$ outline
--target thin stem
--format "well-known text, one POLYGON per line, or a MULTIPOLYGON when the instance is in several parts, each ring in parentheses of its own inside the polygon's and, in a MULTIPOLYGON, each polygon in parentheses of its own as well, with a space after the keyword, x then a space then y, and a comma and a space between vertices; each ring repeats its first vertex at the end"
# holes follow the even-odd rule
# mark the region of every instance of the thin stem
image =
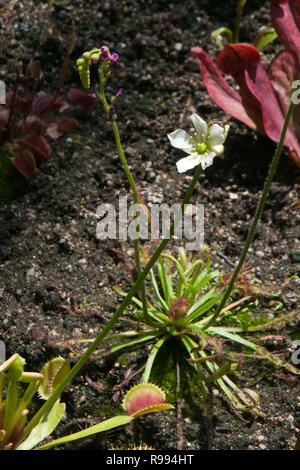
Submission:
POLYGON ((183 428, 182 403, 181 394, 181 384, 180 365, 179 348, 177 348, 176 351, 176 375, 177 379, 176 390, 176 401, 177 421, 176 425, 177 443, 177 450, 183 450, 183 443, 184 439, 183 428))
POLYGON ((239 42, 240 24, 242 19, 244 7, 246 3, 247 0, 239 0, 238 6, 237 9, 237 14, 235 27, 234 38, 234 42, 237 43, 239 42))
MULTIPOLYGON (((99 96, 105 110, 108 116, 113 129, 116 145, 123 167, 126 176, 130 185, 132 191, 134 203, 136 210, 139 203, 139 197, 136 185, 133 177, 128 165, 122 146, 119 132, 117 124, 115 118, 109 116, 110 107, 107 102, 104 92, 104 86, 105 80, 101 66, 99 72, 99 96)), ((147 297, 145 284, 144 280, 141 284, 141 292, 143 309, 143 313, 145 322, 151 326, 157 326, 156 322, 152 321, 152 320, 148 312, 147 301, 147 297)), ((134 239, 134 244, 136 267, 138 276, 142 273, 141 264, 139 242, 138 237, 134 239)), ((134 217, 137 218, 137 210, 134 217)))
POLYGON ((274 177, 284 144, 285 136, 294 107, 294 103, 291 102, 285 119, 280 139, 273 159, 265 185, 251 226, 238 264, 235 269, 224 295, 220 303, 215 312, 203 328, 206 329, 213 324, 223 309, 232 291, 233 287, 246 258, 248 251, 253 239, 256 228, 261 216, 265 201, 267 197, 271 183, 274 177))
POLYGON ((43 416, 48 413, 65 388, 72 380, 101 343, 132 300, 132 298, 150 271, 174 234, 175 228, 181 217, 184 212, 185 207, 189 202, 197 182, 202 171, 201 165, 198 166, 190 183, 181 205, 181 211, 177 213, 171 225, 168 237, 163 239, 148 263, 133 285, 132 286, 127 295, 101 332, 95 339, 66 376, 60 383, 45 403, 38 411, 27 425, 24 432, 24 439, 38 423, 43 416))

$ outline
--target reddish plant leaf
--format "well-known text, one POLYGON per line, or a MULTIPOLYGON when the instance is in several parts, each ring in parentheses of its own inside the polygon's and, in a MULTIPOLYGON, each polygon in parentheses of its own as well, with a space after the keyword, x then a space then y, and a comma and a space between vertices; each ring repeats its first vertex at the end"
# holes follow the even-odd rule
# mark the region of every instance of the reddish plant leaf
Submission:
MULTIPOLYGON (((201 48, 192 48, 192 53, 198 57, 204 85, 212 98, 223 110, 258 131, 265 134, 277 143, 280 138, 286 113, 286 106, 287 98, 282 84, 286 87, 289 80, 289 90, 293 91, 291 81, 299 72, 297 63, 292 61, 293 53, 286 54, 277 60, 271 69, 276 78, 274 87, 259 59, 259 52, 255 53, 252 45, 249 49, 246 45, 235 44, 226 46, 217 59, 220 71, 201 48), (230 92, 231 88, 222 76, 220 70, 224 73, 231 74, 239 87, 239 99, 230 92), (278 71, 279 64, 283 67, 282 72, 278 71), (283 99, 278 99, 279 90, 283 99)), ((297 138, 299 134, 297 129, 300 113, 297 106, 294 112, 294 120, 295 126, 291 123, 286 133, 285 144, 288 148, 292 158, 298 160, 298 167, 300 163, 300 145, 297 138), (292 131, 296 130, 296 134, 292 131)))
POLYGON ((63 118, 58 121, 57 122, 57 127, 58 131, 62 132, 66 132, 77 127, 78 127, 79 123, 76 119, 67 117, 66 117, 64 118, 63 118))
MULTIPOLYGON (((292 83, 300 78, 300 71, 296 55, 292 51, 284 50, 277 55, 268 68, 268 75, 270 79, 279 104, 284 115, 286 115, 294 90, 291 85, 292 83)), ((289 126, 294 133, 298 141, 300 141, 300 106, 295 106, 292 118, 289 126)))
POLYGON ((281 41, 287 49, 289 49, 295 52, 297 56, 300 65, 300 4, 299 0, 290 0, 282 2, 279 2, 275 0, 271 0, 271 10, 272 22, 275 29, 281 41))
POLYGON ((198 58, 202 77, 204 85, 214 102, 226 112, 244 123, 253 129, 263 133, 263 127, 261 113, 261 109, 251 103, 250 104, 242 100, 241 96, 234 90, 231 87, 222 75, 215 64, 201 47, 193 47, 190 52, 198 58))
POLYGON ((57 124, 56 122, 52 122, 47 125, 47 127, 46 134, 52 138, 55 139, 57 139, 63 135, 60 131, 59 133, 57 129, 57 124))
POLYGON ((76 119, 66 117, 61 119, 57 121, 50 122, 47 126, 47 134, 51 137, 55 139, 56 139, 63 135, 63 132, 66 132, 74 128, 78 127, 79 123, 76 119))
MULTIPOLYGON (((16 96, 14 98, 13 110, 16 111, 20 112, 24 114, 28 114, 29 111, 31 106, 30 100, 16 96)), ((6 105, 9 109, 12 103, 14 93, 11 91, 6 94, 6 105)))
POLYGON ((62 107, 66 105, 66 103, 62 101, 53 101, 54 96, 52 95, 43 95, 34 100, 32 106, 34 114, 38 114, 36 115, 42 116, 46 114, 59 111, 62 107))
POLYGON ((86 93, 81 90, 76 88, 71 88, 73 89, 70 89, 67 95, 70 102, 72 106, 80 105, 88 109, 93 107, 97 104, 97 100, 95 95, 86 93))
POLYGON ((39 117, 35 116, 27 116, 25 120, 23 118, 19 123, 19 129, 23 132, 21 133, 25 134, 44 135, 46 131, 47 127, 45 123, 39 117))
POLYGON ((43 162, 47 162, 48 159, 51 153, 51 147, 43 136, 37 136, 31 135, 25 137, 22 139, 16 139, 15 141, 20 148, 26 148, 30 150, 37 159, 43 162))
POLYGON ((240 43, 238 44, 226 44, 224 48, 218 56, 216 60, 216 63, 220 71, 224 74, 235 75, 243 71, 246 67, 251 66, 256 66, 260 61, 260 54, 258 50, 254 46, 247 44, 240 43))
POLYGON ((11 157, 11 161, 12 163, 15 167, 25 178, 30 179, 34 176, 37 170, 35 158, 29 150, 24 149, 22 150, 16 150, 12 153, 16 156, 11 157))
MULTIPOLYGON (((245 72, 245 79, 249 90, 261 104, 264 129, 267 136, 277 143, 280 139, 285 117, 282 112, 281 108, 275 94, 274 90, 265 70, 261 64, 258 64, 258 66, 254 68, 249 67, 245 72)), ((285 145, 293 148, 300 157, 300 146, 295 135, 293 133, 290 128, 287 131, 285 141, 285 145)))

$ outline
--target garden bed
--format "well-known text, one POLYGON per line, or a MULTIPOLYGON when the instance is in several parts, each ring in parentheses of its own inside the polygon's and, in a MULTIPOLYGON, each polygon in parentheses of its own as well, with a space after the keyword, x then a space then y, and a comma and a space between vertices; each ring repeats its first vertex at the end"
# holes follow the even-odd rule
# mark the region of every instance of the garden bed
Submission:
MULTIPOLYGON (((84 1, 58 2, 48 13, 47 2, 8 2, 10 12, 2 17, 0 55, 1 75, 8 89, 12 87, 17 63, 24 69, 31 58, 40 59, 42 67, 41 91, 54 92, 74 24, 76 40, 64 88, 81 87, 75 62, 83 52, 105 44, 119 54, 120 65, 109 87, 112 91, 124 89, 116 107, 122 143, 129 163, 145 202, 174 204, 181 200, 191 178, 189 173, 178 175, 175 164, 181 154, 169 145, 167 134, 180 127, 189 130, 189 116, 195 112, 206 120, 227 118, 230 128, 224 155, 202 174, 192 200, 205 206, 205 241, 210 247, 213 260, 224 273, 231 273, 232 269, 220 253, 233 263, 238 261, 275 149, 275 144, 224 113, 213 103, 202 84, 198 63, 190 53, 190 47, 199 45, 215 58, 218 52, 216 44, 210 40, 210 32, 221 26, 233 27, 236 1, 232 0, 224 4, 202 0, 171 1, 103 0, 88 8, 84 1)), ((28 370, 39 370, 45 361, 59 354, 75 362, 86 344, 71 341, 95 338, 121 302, 113 287, 127 291, 135 277, 133 243, 114 240, 99 241, 96 236, 96 208, 102 203, 116 204, 118 197, 128 195, 129 189, 114 143, 112 131, 100 106, 91 110, 75 109, 72 114, 80 123, 79 127, 53 143, 51 157, 19 198, 0 205, 0 338, 5 342, 8 356, 17 352, 26 359, 28 370)), ((183 407, 184 449, 293 449, 300 424, 299 378, 281 369, 273 369, 266 363, 252 360, 247 363, 237 379, 240 384, 254 389, 260 396, 259 408, 264 416, 236 413, 220 395, 215 395, 210 425, 203 419, 198 394, 183 407)), ((259 280, 267 292, 254 308, 253 315, 271 318, 295 311, 299 305, 299 210, 294 203, 299 200, 300 174, 284 150, 246 265, 251 267, 251 277, 259 280)), ((133 372, 143 359, 145 352, 127 354, 125 362, 116 356, 95 354, 62 395, 67 405, 67 418, 56 431, 57 436, 114 415, 126 390, 139 379, 133 372)), ((149 417, 103 437, 99 436, 68 448, 108 449, 113 446, 126 447, 144 442, 158 449, 176 448, 175 412, 149 417)), ((252 1, 246 6, 241 28, 241 41, 252 41, 259 28, 270 24, 269 1, 252 1)), ((296 316, 282 328, 268 332, 288 339, 280 351, 290 361, 290 339, 300 339, 296 316)), ((134 326, 134 315, 123 314, 116 327, 117 331, 134 326)), ((268 63, 281 45, 275 41, 264 49, 264 60, 268 63)))

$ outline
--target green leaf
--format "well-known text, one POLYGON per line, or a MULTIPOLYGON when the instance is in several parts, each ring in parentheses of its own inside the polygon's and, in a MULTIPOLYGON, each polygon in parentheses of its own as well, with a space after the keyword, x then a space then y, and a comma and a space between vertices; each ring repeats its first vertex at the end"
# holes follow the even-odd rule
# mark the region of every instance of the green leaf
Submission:
POLYGON ((40 422, 34 427, 29 435, 26 440, 17 447, 16 450, 28 450, 32 449, 44 439, 51 434, 53 430, 57 427, 63 416, 65 411, 65 404, 57 401, 53 406, 48 414, 42 418, 40 422))
POLYGON ((159 350, 164 343, 168 337, 167 335, 159 339, 152 348, 150 353, 148 357, 145 369, 142 380, 145 383, 149 381, 149 379, 154 361, 159 350))
POLYGON ((113 353, 114 352, 131 347, 144 342, 147 342, 157 337, 160 332, 158 329, 157 333, 146 335, 139 335, 138 338, 132 340, 127 342, 124 344, 120 344, 112 347, 110 351, 111 352, 113 353))
POLYGON ((224 294, 224 293, 218 294, 217 295, 215 289, 213 288, 199 299, 198 301, 194 303, 187 313, 187 315, 189 322, 190 323, 197 319, 198 317, 202 315, 208 311, 221 299, 224 294))
POLYGON ((274 28, 270 27, 266 27, 259 31, 255 38, 254 42, 254 46, 259 50, 261 50, 268 44, 277 38, 278 36, 274 28))
POLYGON ((127 415, 119 415, 99 423, 91 427, 78 432, 73 434, 68 435, 50 442, 42 446, 37 448, 37 450, 44 450, 54 446, 62 444, 90 436, 91 435, 106 431, 122 425, 128 424, 134 417, 127 415))
POLYGON ((223 48, 223 44, 219 41, 218 37, 222 35, 225 35, 227 39, 228 42, 231 43, 233 42, 233 35, 232 30, 226 27, 220 27, 212 32, 211 35, 211 39, 216 39, 217 43, 221 49, 223 48))

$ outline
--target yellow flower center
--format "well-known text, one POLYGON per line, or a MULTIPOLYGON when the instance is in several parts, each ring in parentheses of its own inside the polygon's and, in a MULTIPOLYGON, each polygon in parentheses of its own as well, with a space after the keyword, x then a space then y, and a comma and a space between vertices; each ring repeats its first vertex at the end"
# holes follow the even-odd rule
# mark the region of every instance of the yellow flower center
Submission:
POLYGON ((202 143, 198 143, 197 146, 197 152, 200 154, 202 154, 206 152, 207 150, 207 146, 203 141, 202 143))

